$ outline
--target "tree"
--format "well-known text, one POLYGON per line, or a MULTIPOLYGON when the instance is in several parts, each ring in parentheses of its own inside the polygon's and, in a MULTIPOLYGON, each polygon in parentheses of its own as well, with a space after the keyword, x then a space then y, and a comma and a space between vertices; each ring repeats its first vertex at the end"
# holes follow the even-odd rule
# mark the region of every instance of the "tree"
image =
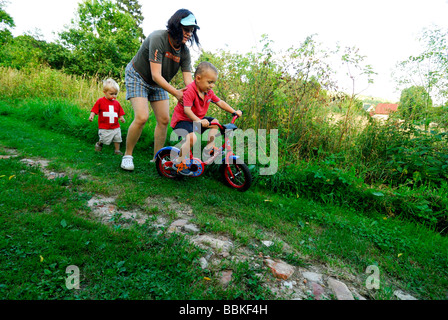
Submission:
POLYGON ((426 125, 430 122, 429 116, 429 108, 432 103, 431 96, 438 105, 444 104, 448 98, 448 58, 447 54, 448 50, 448 30, 444 30, 437 27, 431 29, 424 29, 421 34, 418 40, 423 44, 423 52, 417 56, 411 56, 406 60, 402 61, 397 64, 393 74, 399 88, 412 86, 417 87, 423 87, 427 97, 425 108, 420 112, 425 113, 426 125))
POLYGON ((139 36, 140 32, 138 27, 134 18, 129 12, 125 12, 118 4, 110 0, 86 0, 78 5, 77 16, 68 29, 59 34, 61 44, 65 47, 71 50, 74 62, 68 68, 70 72, 77 74, 85 75, 112 76, 117 78, 121 78, 124 68, 131 59, 140 46, 139 36))
POLYGON ((15 27, 15 24, 13 18, 3 9, 4 5, 5 7, 6 1, 0 0, 0 45, 2 45, 13 38, 12 35, 11 31, 8 29, 15 27))
POLYGON ((126 12, 132 15, 135 21, 137 29, 138 29, 140 42, 142 42, 145 40, 145 36, 141 27, 141 26, 143 22, 144 18, 142 14, 141 9, 142 8, 138 1, 139 0, 117 0, 117 4, 126 12))
POLYGON ((420 86, 412 86, 412 87, 402 90, 399 105, 399 115, 405 119, 416 120, 425 119, 426 115, 425 111, 428 105, 430 108, 432 105, 432 100, 429 96, 424 87, 420 86))

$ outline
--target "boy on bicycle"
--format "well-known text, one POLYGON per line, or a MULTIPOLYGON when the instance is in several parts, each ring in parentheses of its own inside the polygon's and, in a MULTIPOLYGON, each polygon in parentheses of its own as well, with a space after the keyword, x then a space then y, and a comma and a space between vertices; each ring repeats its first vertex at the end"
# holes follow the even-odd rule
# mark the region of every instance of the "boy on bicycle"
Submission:
POLYGON ((189 159, 191 147, 196 143, 197 138, 194 132, 199 132, 202 134, 205 130, 210 129, 208 141, 204 154, 211 153, 216 149, 214 139, 216 134, 218 133, 217 126, 209 126, 212 121, 219 123, 216 119, 206 116, 210 103, 212 102, 222 109, 230 113, 236 113, 239 117, 243 116, 240 110, 236 111, 224 101, 219 99, 212 90, 218 78, 218 72, 215 66, 208 62, 201 62, 198 66, 194 75, 194 80, 185 90, 183 96, 183 106, 180 102, 176 106, 172 117, 171 126, 179 137, 185 137, 185 141, 182 147, 178 158, 173 161, 173 168, 177 169, 177 172, 184 175, 192 175, 185 163, 189 159))

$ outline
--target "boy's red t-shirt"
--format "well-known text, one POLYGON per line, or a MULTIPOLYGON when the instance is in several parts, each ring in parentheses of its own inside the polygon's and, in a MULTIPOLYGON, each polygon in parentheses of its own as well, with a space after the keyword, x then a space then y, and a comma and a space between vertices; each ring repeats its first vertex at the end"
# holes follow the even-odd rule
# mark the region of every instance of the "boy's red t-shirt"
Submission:
POLYGON ((187 121, 192 122, 192 120, 186 115, 184 111, 184 107, 191 107, 192 112, 201 119, 203 119, 207 113, 209 107, 211 102, 218 103, 220 100, 215 94, 212 89, 205 94, 204 100, 200 97, 194 80, 186 89, 183 94, 183 105, 179 103, 175 107, 171 122, 171 127, 175 128, 176 124, 181 121, 187 121))
POLYGON ((101 97, 103 98, 98 99, 91 111, 92 112, 98 115, 98 123, 99 129, 105 129, 109 130, 119 128, 120 126, 118 119, 125 114, 125 113, 120 104, 117 100, 110 100, 105 97, 101 97))

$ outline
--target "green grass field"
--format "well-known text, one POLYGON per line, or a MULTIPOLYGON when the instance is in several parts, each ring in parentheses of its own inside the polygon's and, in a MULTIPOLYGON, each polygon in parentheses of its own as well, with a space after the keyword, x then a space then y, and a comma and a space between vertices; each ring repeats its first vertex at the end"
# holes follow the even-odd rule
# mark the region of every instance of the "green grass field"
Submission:
POLYGON ((4 111, 0 133, 0 155, 9 153, 7 148, 14 148, 18 156, 0 160, 0 275, 0 298, 13 300, 90 299, 175 300, 274 299, 279 298, 263 284, 270 275, 264 266, 223 259, 222 264, 203 270, 198 263, 205 251, 193 246, 183 234, 161 232, 149 223, 138 224, 116 218, 110 225, 97 221, 87 203, 93 196, 100 195, 114 197, 119 209, 136 210, 154 218, 163 215, 173 220, 176 216, 161 204, 154 206, 148 205, 148 199, 163 198, 190 207, 194 217, 192 221, 204 232, 228 237, 240 248, 263 250, 263 254, 286 261, 295 266, 321 265, 342 278, 351 279, 353 285, 363 289, 368 299, 386 300, 395 299, 392 292, 397 289, 405 290, 419 299, 443 300, 448 298, 448 239, 420 225, 379 214, 367 213, 331 204, 327 205, 296 196, 277 194, 256 185, 244 194, 225 187, 212 170, 202 178, 169 181, 158 176, 155 167, 148 164, 153 150, 138 149, 135 155, 136 171, 131 173, 119 169, 121 157, 114 156, 112 148, 105 147, 102 153, 94 153, 94 143, 74 134, 69 135, 42 128, 30 119, 26 120, 4 111), (50 170, 67 173, 65 177, 48 180, 40 170, 20 162, 22 158, 48 159, 50 170), (377 290, 365 290, 366 268, 375 264, 380 270, 381 287, 377 290), (79 267, 81 273, 80 290, 68 290, 66 268, 72 265, 79 267), (215 273, 225 269, 233 270, 233 280, 226 289, 220 286, 215 273), (273 238, 288 244, 292 250, 287 252, 280 246, 259 249, 255 243, 273 238))

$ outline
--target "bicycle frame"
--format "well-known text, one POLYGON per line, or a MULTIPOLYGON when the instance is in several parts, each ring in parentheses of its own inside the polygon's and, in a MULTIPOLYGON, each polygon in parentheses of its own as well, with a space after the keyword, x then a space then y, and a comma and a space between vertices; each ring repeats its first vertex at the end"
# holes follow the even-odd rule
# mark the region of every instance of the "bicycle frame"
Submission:
MULTIPOLYGON (((186 164, 194 173, 191 177, 198 177, 202 175, 205 171, 205 167, 211 164, 219 157, 225 152, 225 158, 223 158, 221 164, 226 164, 230 174, 233 176, 233 174, 229 168, 229 164, 236 163, 238 162, 240 157, 234 154, 229 135, 227 131, 233 131, 237 129, 236 125, 234 124, 238 116, 234 113, 231 123, 226 125, 222 125, 216 122, 211 121, 210 126, 216 126, 222 135, 224 135, 224 141, 223 145, 219 149, 219 151, 215 151, 214 155, 205 161, 193 157, 192 151, 190 151, 190 157, 186 164)), ((156 158, 159 157, 159 154, 168 150, 172 153, 179 154, 180 150, 175 147, 170 146, 160 149, 156 155, 156 158)), ((172 161, 168 161, 164 163, 165 168, 170 168, 172 165, 172 161)))

